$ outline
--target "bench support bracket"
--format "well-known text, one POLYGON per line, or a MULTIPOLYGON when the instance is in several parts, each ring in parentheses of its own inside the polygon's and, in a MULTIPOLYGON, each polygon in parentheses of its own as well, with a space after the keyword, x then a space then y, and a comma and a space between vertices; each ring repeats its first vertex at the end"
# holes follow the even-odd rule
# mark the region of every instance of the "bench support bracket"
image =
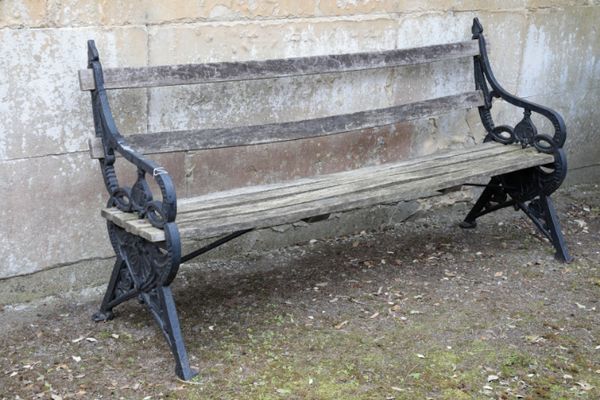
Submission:
POLYGON ((571 262, 572 258, 569 253, 566 244, 554 206, 550 196, 540 191, 535 197, 526 199, 521 198, 509 188, 505 187, 502 180, 503 177, 494 177, 486 187, 471 210, 460 225, 463 229, 471 229, 477 227, 476 219, 484 215, 500 209, 513 206, 516 210, 522 210, 532 221, 536 227, 552 244, 556 250, 555 258, 562 262, 571 262))

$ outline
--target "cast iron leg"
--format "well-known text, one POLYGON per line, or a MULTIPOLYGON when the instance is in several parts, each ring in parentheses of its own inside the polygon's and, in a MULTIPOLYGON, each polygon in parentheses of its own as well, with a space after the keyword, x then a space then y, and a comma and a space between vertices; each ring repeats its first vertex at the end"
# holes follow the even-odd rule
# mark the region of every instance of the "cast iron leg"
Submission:
POLYGON ((545 216, 546 222, 551 238, 551 240, 556 250, 555 257, 560 261, 569 263, 573 260, 568 251, 557 215, 551 198, 541 194, 540 198, 540 202, 545 216))
POLYGON ((137 292, 133 291, 133 287, 126 264, 124 261, 117 257, 106 292, 101 305, 100 310, 93 314, 92 319, 96 322, 105 321, 113 319, 114 315, 112 311, 113 307, 137 295, 137 292))
POLYGON ((573 260, 568 251, 557 215, 552 201, 550 197, 543 194, 541 194, 538 199, 531 202, 528 207, 521 203, 518 205, 532 221, 541 233, 547 237, 553 245, 556 250, 555 257, 559 261, 568 263, 573 260))
POLYGON ((170 287, 166 286, 160 286, 147 293, 141 293, 146 305, 158 324, 166 340, 170 347, 176 362, 176 372, 177 376, 184 380, 189 380, 199 373, 190 368, 187 354, 181 332, 175 304, 170 287))
POLYGON ((459 226, 464 229, 474 229, 477 225, 476 218, 480 216, 485 207, 489 204, 492 198, 494 193, 494 189, 489 186, 494 183, 493 178, 488 185, 484 190, 480 196, 471 210, 465 218, 465 220, 461 222, 459 226))

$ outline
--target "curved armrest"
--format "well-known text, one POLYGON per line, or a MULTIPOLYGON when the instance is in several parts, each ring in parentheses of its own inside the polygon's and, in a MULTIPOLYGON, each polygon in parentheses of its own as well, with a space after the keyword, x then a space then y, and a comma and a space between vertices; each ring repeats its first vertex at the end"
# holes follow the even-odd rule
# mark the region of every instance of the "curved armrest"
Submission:
POLYGON ((146 218, 154 227, 163 228, 166 223, 174 222, 177 212, 175 188, 171 178, 165 169, 155 162, 144 157, 129 146, 125 138, 119 133, 113 118, 104 86, 102 70, 97 50, 93 41, 88 41, 88 68, 92 69, 95 81, 95 88, 92 92, 92 103, 96 136, 101 137, 104 150, 104 158, 100 159, 104 181, 110 196, 109 205, 114 206, 125 212, 137 212, 140 218, 146 218), (115 152, 121 154, 124 158, 137 167, 138 175, 136 182, 131 188, 119 186, 114 166, 115 158, 115 152), (161 190, 162 200, 155 200, 148 184, 145 178, 146 174, 151 175, 161 190))
POLYGON ((542 151, 547 152, 551 148, 555 149, 562 148, 566 140, 566 127, 562 116, 557 112, 547 107, 523 99, 509 93, 500 85, 493 73, 487 53, 486 43, 483 33, 483 27, 476 17, 472 26, 473 39, 479 40, 480 54, 475 57, 475 80, 477 89, 483 90, 486 104, 484 110, 480 110, 483 122, 492 138, 503 143, 520 142, 523 146, 532 145, 542 151), (524 117, 514 128, 504 125, 494 127, 490 112, 493 97, 500 98, 513 105, 524 109, 524 117), (555 130, 552 135, 538 135, 537 130, 530 118, 532 112, 539 114, 549 120, 555 130), (546 142, 546 145, 540 145, 541 141, 546 142), (540 137, 536 141, 536 135, 540 137))

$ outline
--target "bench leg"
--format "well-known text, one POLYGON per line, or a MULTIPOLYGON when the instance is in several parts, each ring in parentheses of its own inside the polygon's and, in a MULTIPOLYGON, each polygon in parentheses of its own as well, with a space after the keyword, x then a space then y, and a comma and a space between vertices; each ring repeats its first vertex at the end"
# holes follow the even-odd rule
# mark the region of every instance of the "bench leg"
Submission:
POLYGON ((569 253, 561 229, 558 217, 555 210, 553 203, 550 197, 540 192, 532 200, 524 201, 518 201, 508 195, 502 186, 502 182, 497 178, 493 178, 488 185, 487 185, 471 210, 460 225, 460 228, 471 229, 476 227, 476 219, 491 212, 507 207, 512 206, 524 212, 532 221, 536 227, 552 244, 556 250, 555 256, 557 260, 567 263, 573 261, 569 253))
POLYGON ((93 314, 92 319, 96 322, 107 321, 114 318, 113 308, 125 301, 137 297, 144 303, 157 322, 175 358, 177 376, 184 380, 189 380, 198 374, 190 368, 187 354, 182 336, 174 300, 170 287, 166 286, 159 286, 147 292, 141 292, 135 288, 125 261, 117 259, 104 297, 99 311, 93 314))
POLYGON ((527 205, 522 202, 517 203, 518 207, 527 215, 542 234, 547 237, 556 250, 555 257, 559 261, 568 263, 573 260, 568 251, 561 228, 559 220, 552 201, 550 197, 543 194, 541 194, 538 199, 533 200, 527 205))
POLYGON ((176 364, 176 375, 183 380, 190 380, 199 373, 190 368, 188 358, 183 339, 177 314, 176 307, 170 287, 166 286, 159 286, 149 292, 141 294, 144 302, 158 324, 174 356, 176 364))
POLYGON ((176 274, 180 258, 178 236, 172 225, 166 224, 164 229, 167 239, 165 243, 159 244, 148 242, 141 238, 131 234, 109 222, 109 236, 118 256, 114 266, 108 286, 99 311, 92 316, 93 320, 97 322, 110 320, 114 317, 113 308, 130 299, 137 298, 145 305, 156 321, 172 352, 175 359, 177 376, 184 380, 189 380, 198 374, 190 368, 187 354, 183 340, 175 304, 171 290, 169 286, 176 274), (174 248, 173 242, 178 246, 174 248))
POLYGON ((129 299, 137 296, 139 292, 133 288, 133 282, 130 276, 125 262, 121 259, 117 258, 110 278, 109 283, 99 310, 92 317, 93 321, 97 322, 110 320, 114 318, 113 307, 129 299))
POLYGON ((460 224, 460 227, 464 229, 473 229, 477 226, 476 219, 486 214, 507 207, 512 206, 516 203, 507 196, 501 188, 500 183, 496 178, 492 178, 488 185, 487 185, 471 210, 460 224))

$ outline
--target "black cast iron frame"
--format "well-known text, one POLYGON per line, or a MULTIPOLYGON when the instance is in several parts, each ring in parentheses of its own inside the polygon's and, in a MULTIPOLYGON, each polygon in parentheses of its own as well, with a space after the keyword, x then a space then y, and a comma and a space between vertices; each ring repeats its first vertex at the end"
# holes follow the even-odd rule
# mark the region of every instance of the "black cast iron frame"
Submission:
MULTIPOLYGON (((246 233, 251 230, 235 232, 184 256, 181 255, 181 242, 176 224, 177 206, 175 187, 167 171, 158 164, 132 149, 118 130, 114 121, 104 85, 103 74, 98 52, 93 41, 88 41, 88 68, 92 70, 96 87, 91 93, 95 132, 102 140, 105 156, 99 160, 104 182, 110 197, 107 205, 136 214, 165 232, 165 242, 154 243, 129 233, 112 223, 107 221, 108 234, 116 255, 116 261, 100 310, 93 315, 93 321, 107 321, 114 317, 113 308, 127 300, 137 298, 146 306, 158 324, 175 358, 177 376, 187 381, 198 373, 190 367, 181 332, 175 304, 170 286, 182 262, 188 261, 246 233), (132 187, 120 186, 115 171, 116 152, 137 168, 137 179, 132 187), (146 179, 147 174, 153 178, 160 190, 161 200, 156 200, 146 179)), ((490 66, 481 24, 475 18, 472 30, 474 39, 479 41, 480 55, 474 57, 476 88, 484 92, 485 104, 478 109, 487 134, 485 141, 493 140, 505 144, 517 142, 524 146, 533 146, 542 152, 554 154, 556 160, 552 164, 493 177, 470 212, 461 224, 462 228, 474 228, 479 217, 502 208, 512 206, 523 211, 556 248, 558 260, 571 261, 550 196, 561 184, 566 174, 566 159, 562 148, 566 138, 565 124, 559 114, 545 107, 531 103, 511 95, 500 86, 493 74, 490 66), (507 125, 495 126, 491 114, 493 98, 499 98, 524 110, 524 117, 514 128, 507 125), (532 112, 540 114, 551 122, 554 128, 553 136, 539 134, 530 117, 532 112)))
POLYGON ((474 57, 475 87, 483 92, 485 103, 479 107, 479 114, 487 133, 485 141, 494 141, 505 144, 518 143, 523 147, 532 146, 542 153, 554 154, 554 162, 545 166, 531 168, 493 177, 485 188, 474 206, 460 226, 467 229, 476 227, 476 219, 491 212, 511 206, 524 212, 532 221, 537 229, 552 243, 556 251, 555 256, 559 261, 568 262, 572 260, 567 248, 553 203, 550 197, 552 193, 558 189, 566 177, 567 163, 563 147, 566 140, 566 127, 563 119, 556 111, 512 95, 499 84, 492 71, 487 53, 486 44, 481 23, 475 17, 472 28, 473 39, 478 40, 481 53, 474 57), (507 125, 495 125, 491 113, 493 98, 499 98, 514 106, 523 109, 523 117, 514 127, 507 125), (549 120, 554 130, 552 136, 538 133, 536 127, 531 118, 533 112, 549 120))

